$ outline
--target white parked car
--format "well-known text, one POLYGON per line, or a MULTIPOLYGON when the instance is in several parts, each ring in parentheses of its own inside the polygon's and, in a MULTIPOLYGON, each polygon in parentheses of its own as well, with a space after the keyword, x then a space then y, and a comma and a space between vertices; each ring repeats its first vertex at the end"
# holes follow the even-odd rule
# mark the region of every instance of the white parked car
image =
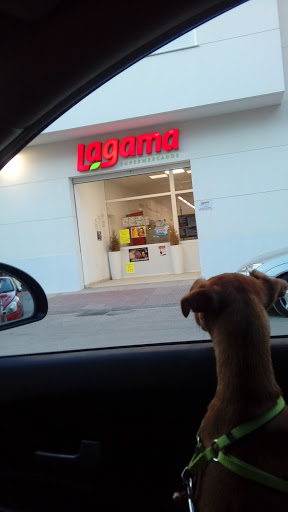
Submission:
MULTIPOLYGON (((253 269, 256 269, 270 277, 277 278, 282 278, 288 282, 288 247, 284 247, 284 248, 261 255, 254 258, 237 271, 248 276, 253 269)), ((283 316, 288 317, 288 291, 285 296, 277 301, 274 305, 274 307, 278 314, 283 316)))

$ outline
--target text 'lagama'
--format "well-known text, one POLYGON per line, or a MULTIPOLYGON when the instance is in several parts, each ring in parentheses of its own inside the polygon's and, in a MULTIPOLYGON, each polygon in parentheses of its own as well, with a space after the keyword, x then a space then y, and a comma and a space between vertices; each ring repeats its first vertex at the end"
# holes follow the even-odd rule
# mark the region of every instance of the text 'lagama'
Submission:
POLYGON ((118 162, 119 155, 124 158, 132 157, 138 155, 143 155, 144 149, 146 154, 151 154, 154 146, 155 152, 168 151, 179 149, 179 129, 173 129, 167 131, 163 136, 158 132, 136 136, 131 136, 125 137, 120 143, 119 139, 110 139, 103 144, 100 142, 93 142, 88 145, 86 149, 84 144, 78 144, 78 158, 77 169, 79 172, 93 170, 100 168, 112 167, 118 162))

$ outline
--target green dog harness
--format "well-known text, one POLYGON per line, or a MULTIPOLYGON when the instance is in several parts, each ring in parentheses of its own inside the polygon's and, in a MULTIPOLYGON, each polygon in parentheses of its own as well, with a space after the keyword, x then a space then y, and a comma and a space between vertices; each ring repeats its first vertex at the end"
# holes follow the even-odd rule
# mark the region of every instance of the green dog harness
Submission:
POLYGON ((208 463, 213 460, 219 463, 227 469, 240 476, 252 481, 266 486, 281 492, 288 493, 288 482, 256 468, 231 455, 226 453, 226 449, 237 441, 253 432, 270 421, 282 411, 285 406, 285 401, 281 395, 277 401, 276 405, 270 410, 255 420, 249 421, 242 424, 212 442, 211 446, 205 449, 199 438, 199 431, 197 435, 197 444, 195 453, 188 465, 184 470, 182 474, 182 479, 186 486, 192 486, 192 481, 201 470, 203 470, 208 463))

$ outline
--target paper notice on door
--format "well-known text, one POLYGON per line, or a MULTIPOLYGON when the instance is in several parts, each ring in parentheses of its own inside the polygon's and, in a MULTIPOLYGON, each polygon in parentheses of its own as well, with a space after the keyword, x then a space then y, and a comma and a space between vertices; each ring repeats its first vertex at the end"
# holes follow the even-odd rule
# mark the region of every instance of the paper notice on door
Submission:
POLYGON ((135 273, 135 269, 133 261, 132 263, 130 262, 131 263, 126 263, 126 273, 129 274, 133 274, 135 273))
POLYGON ((212 205, 212 200, 204 200, 202 201, 197 201, 198 212, 199 211, 203 211, 212 210, 213 204, 212 205))
POLYGON ((125 229, 123 230, 119 230, 120 238, 120 243, 123 244, 129 244, 130 242, 130 231, 129 229, 125 229))

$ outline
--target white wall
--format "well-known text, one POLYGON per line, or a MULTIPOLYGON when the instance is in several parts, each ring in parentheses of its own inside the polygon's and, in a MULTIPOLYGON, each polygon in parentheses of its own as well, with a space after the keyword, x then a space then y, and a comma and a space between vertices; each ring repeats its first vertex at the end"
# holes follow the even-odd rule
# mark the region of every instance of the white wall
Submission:
POLYGON ((282 247, 286 244, 288 232, 288 220, 285 214, 285 205, 288 199, 288 177, 287 168, 288 146, 287 105, 285 101, 282 106, 252 111, 235 115, 228 115, 199 121, 190 125, 185 135, 185 141, 189 139, 193 189, 196 202, 196 212, 202 273, 206 278, 221 272, 237 270, 243 263, 257 255, 282 247), (210 200, 212 204, 212 211, 197 211, 200 200, 210 200))
MULTIPOLYGON (((121 247, 121 270, 122 278, 140 277, 147 276, 162 275, 169 274, 173 273, 172 262, 170 251, 170 244, 163 242, 160 240, 158 244, 148 245, 149 261, 139 261, 134 263, 134 273, 127 274, 126 269, 126 263, 129 263, 129 249, 132 249, 132 247, 121 247), (159 246, 165 246, 166 250, 165 249, 166 255, 160 255, 160 254, 159 246)), ((141 246, 134 246, 137 247, 143 247, 141 246)))
POLYGON ((279 102, 284 89, 278 14, 277 9, 277 0, 252 0, 196 29, 198 46, 177 51, 150 56, 137 63, 90 95, 49 127, 45 133, 104 123, 107 128, 107 123, 144 116, 156 116, 154 114, 195 108, 200 116, 202 107, 206 112, 206 105, 228 104, 228 109, 233 110, 238 101, 248 98, 255 103, 256 98, 272 95, 270 100, 266 98, 267 104, 279 102))
POLYGON ((47 293, 76 290, 83 287, 78 240, 76 236, 76 222, 73 197, 73 191, 70 180, 57 175, 57 169, 61 168, 64 158, 58 160, 56 150, 45 147, 44 151, 30 151, 28 147, 15 161, 17 165, 14 170, 8 167, 0 173, 0 203, 1 207, 0 230, 0 259, 22 269, 32 275, 43 287, 47 293))
POLYGON ((198 240, 188 240, 186 241, 181 243, 183 250, 184 264, 184 268, 185 272, 201 272, 201 265, 199 251, 199 245, 198 240))
POLYGON ((85 287, 95 282, 105 280, 110 278, 109 266, 107 252, 107 248, 109 241, 108 219, 107 217, 103 182, 94 182, 92 183, 86 183, 79 185, 75 185, 75 196, 78 222, 80 239, 83 269, 85 287), (98 240, 97 232, 101 232, 102 240, 98 240))
MULTIPOLYGON (((149 259, 148 261, 141 261, 133 263, 135 272, 132 274, 126 273, 126 263, 129 263, 129 250, 132 247, 125 247, 121 248, 121 266, 122 278, 138 277, 171 274, 173 273, 173 267, 170 249, 170 242, 162 242, 160 238, 158 244, 148 245, 149 259), (161 255, 159 246, 165 247, 165 254, 161 255)), ((184 272, 195 273, 200 273, 200 267, 199 248, 197 239, 184 242, 181 242, 183 250, 184 268, 184 272)))
MULTIPOLYGON (((287 162, 288 154, 287 91, 280 106, 243 113, 234 116, 222 116, 209 122, 205 121, 199 123, 196 138, 191 134, 191 138, 197 146, 191 166, 194 194, 197 198, 196 209, 202 273, 205 278, 221 272, 235 271, 247 261, 258 255, 283 247, 287 244, 288 232, 288 219, 284 212, 288 199, 288 183, 287 162), (199 201, 211 199, 212 210, 198 212, 199 201), (205 140, 206 149, 202 146, 205 140)), ((287 83, 288 59, 287 45, 288 15, 286 0, 279 1, 284 66, 287 83)))
MULTIPOLYGON (((177 163, 190 161, 196 210, 202 274, 206 277, 225 271, 234 271, 253 256, 287 245, 288 221, 284 207, 288 198, 287 150, 288 146, 287 105, 286 100, 279 106, 197 120, 177 125, 180 133, 177 163), (197 212, 197 201, 211 199, 213 206, 212 211, 197 212)), ((33 270, 32 274, 45 280, 46 289, 52 292, 50 270, 55 271, 56 263, 62 269, 62 260, 65 273, 56 272, 63 291, 71 285, 81 287, 81 267, 77 268, 78 240, 75 231, 72 204, 68 183, 69 176, 85 180, 90 173, 76 173, 77 140, 57 144, 28 147, 21 155, 25 168, 11 184, 0 175, 0 191, 4 203, 21 205, 10 214, 7 210, 1 228, 2 239, 10 241, 2 252, 2 259, 11 260, 26 270, 33 270), (29 247, 14 241, 21 240, 29 238, 29 247), (35 179, 31 184, 25 183, 27 169, 27 177, 35 179), (27 211, 26 200, 30 205, 27 211), (32 226, 36 229, 31 233, 32 226)), ((131 169, 138 168, 141 173, 147 171, 147 162, 134 165, 134 160, 123 169, 121 158, 116 167, 102 172, 114 175, 118 172, 129 175, 131 169)), ((157 126, 158 131, 165 133, 167 126, 157 126)), ((175 164, 175 160, 171 158, 165 166, 175 164)), ((133 132, 117 133, 120 138, 133 132)), ((155 167, 157 160, 149 164, 155 167)))

